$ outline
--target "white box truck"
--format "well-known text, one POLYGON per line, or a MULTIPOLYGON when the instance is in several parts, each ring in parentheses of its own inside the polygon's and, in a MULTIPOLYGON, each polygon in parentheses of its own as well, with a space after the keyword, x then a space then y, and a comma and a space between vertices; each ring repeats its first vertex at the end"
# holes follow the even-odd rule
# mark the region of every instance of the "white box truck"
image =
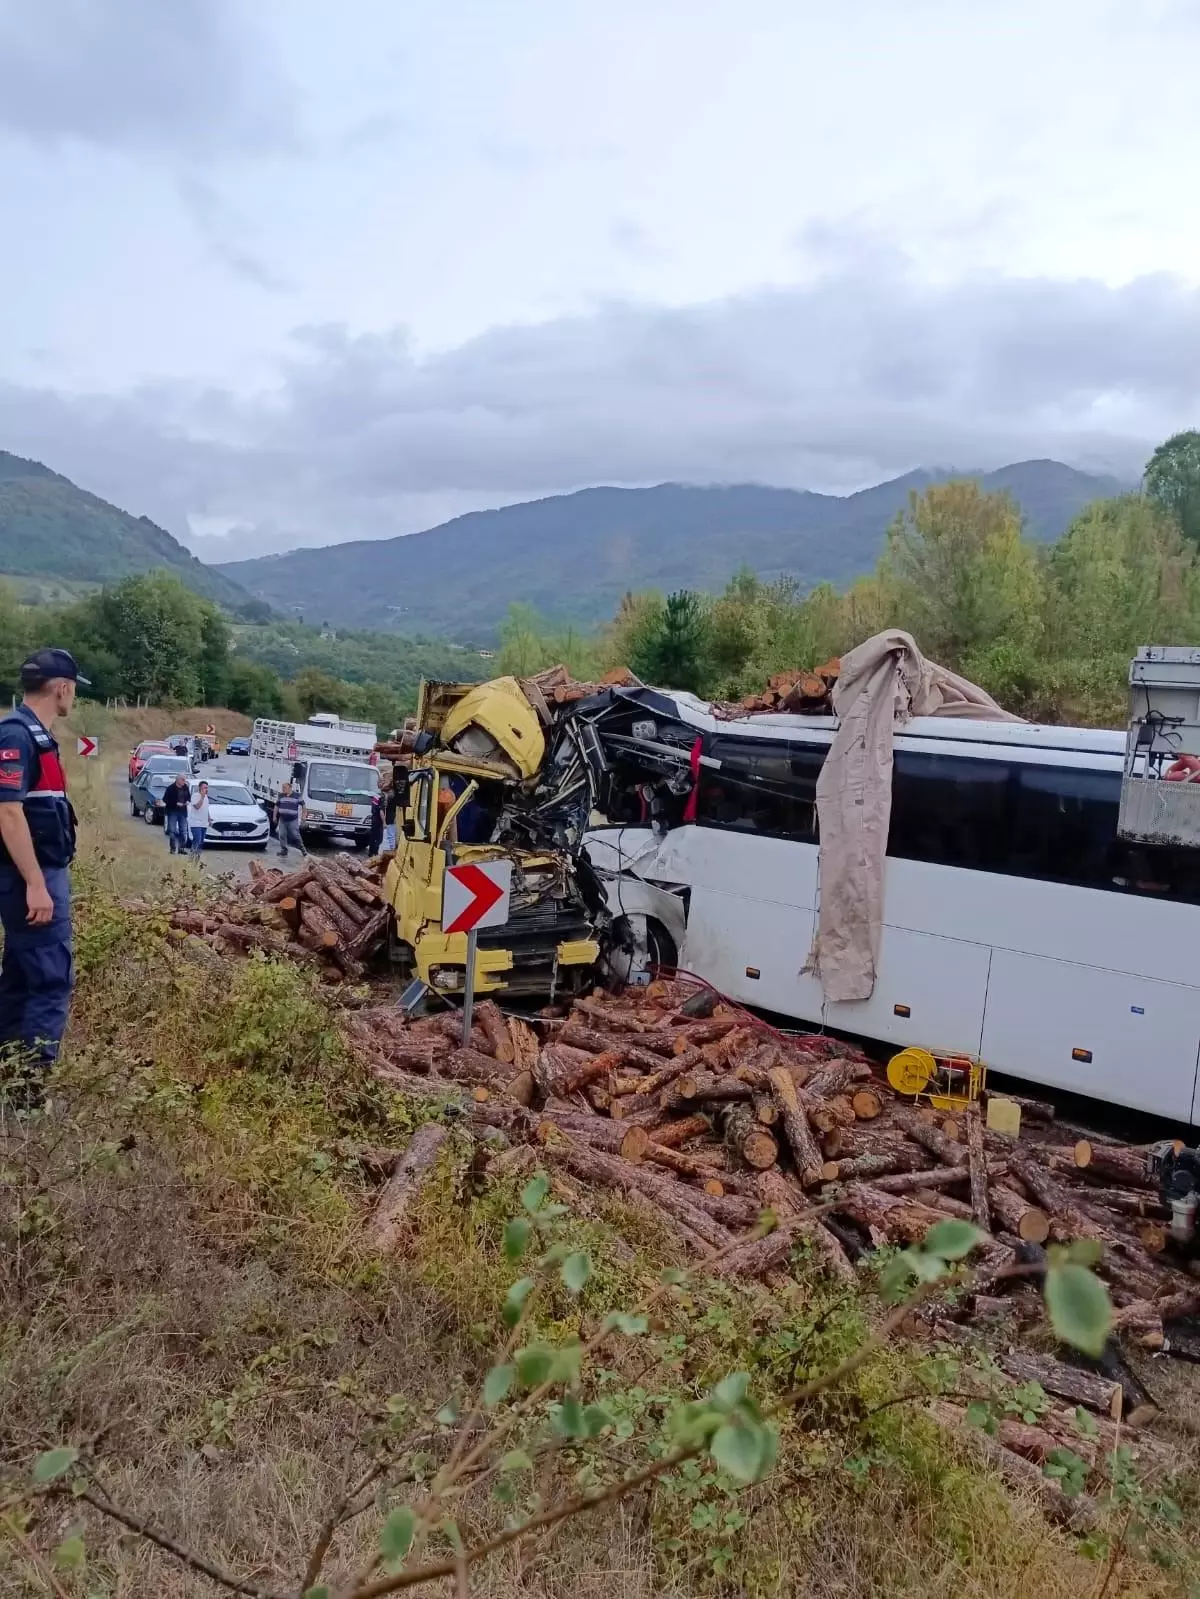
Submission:
POLYGON ((251 741, 248 784, 256 799, 270 808, 285 782, 291 782, 301 801, 301 832, 305 837, 352 838, 355 844, 367 844, 370 834, 370 805, 378 790, 375 724, 345 721, 330 713, 318 713, 305 722, 287 722, 261 718, 255 721, 251 741))

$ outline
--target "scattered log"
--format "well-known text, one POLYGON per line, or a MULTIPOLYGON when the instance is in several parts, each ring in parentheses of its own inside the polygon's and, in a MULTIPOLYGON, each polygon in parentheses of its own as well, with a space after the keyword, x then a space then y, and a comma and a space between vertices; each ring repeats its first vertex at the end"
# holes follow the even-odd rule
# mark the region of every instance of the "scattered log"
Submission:
POLYGON ((997 1182, 990 1186, 989 1195, 991 1206, 1005 1230, 1026 1242, 1044 1243, 1050 1235, 1050 1221, 1045 1211, 1031 1205, 1013 1189, 1005 1184, 997 1182))
POLYGON ((374 1211, 365 1232, 365 1240, 369 1247, 385 1253, 395 1248, 403 1234, 412 1203, 432 1169, 442 1148, 449 1137, 449 1129, 441 1123, 427 1122, 415 1131, 407 1148, 396 1162, 391 1176, 381 1191, 374 1211))
POLYGON ((986 1232, 991 1232, 991 1221, 988 1198, 987 1166, 984 1148, 982 1125, 978 1104, 968 1106, 965 1116, 972 1217, 976 1225, 986 1232))
POLYGON ((900 1173, 914 1173, 924 1166, 920 1151, 907 1151, 900 1148, 875 1154, 868 1154, 841 1161, 827 1161, 822 1165, 820 1180, 824 1182, 844 1182, 877 1179, 900 1173))
POLYGON ((655 1143, 663 1146, 676 1148, 694 1138, 712 1132, 711 1127, 707 1117, 701 1114, 693 1114, 651 1129, 650 1135, 655 1143))
POLYGON ((800 1100, 800 1093, 791 1074, 782 1067, 775 1067, 768 1074, 770 1092, 779 1112, 783 1133, 794 1159, 798 1176, 803 1187, 813 1186, 822 1180, 823 1159, 810 1126, 808 1115, 800 1100))
POLYGON ((673 1178, 648 1172, 644 1165, 636 1165, 583 1146, 566 1145, 554 1151, 554 1158, 562 1161, 576 1175, 628 1195, 638 1195, 650 1199, 661 1212, 682 1223, 690 1235, 700 1240, 712 1251, 722 1250, 732 1241, 732 1235, 709 1215, 700 1202, 704 1197, 676 1182, 673 1178))
POLYGON ((272 902, 290 896, 299 897, 301 893, 312 880, 314 872, 310 863, 293 873, 279 875, 273 882, 262 886, 258 884, 250 891, 265 901, 272 902))
POLYGON ((1076 1142, 1073 1153, 1075 1166, 1091 1177, 1129 1187, 1151 1188, 1156 1186, 1156 1180, 1147 1173, 1145 1156, 1132 1150, 1094 1143, 1086 1139, 1076 1142))
POLYGON ((949 1166, 966 1166, 969 1151, 962 1145, 947 1137, 945 1133, 909 1110, 897 1107, 895 1113, 897 1121, 909 1138, 932 1154, 942 1163, 949 1166))
POLYGON ((1033 1499, 1051 1521, 1062 1525, 1077 1533, 1084 1533, 1096 1525, 1100 1514, 1096 1501, 1086 1494, 1068 1497, 1054 1481, 1044 1475, 1039 1465, 1006 1447, 999 1440, 968 1424, 965 1411, 944 1401, 935 1401, 930 1407, 931 1413, 966 1449, 989 1465, 1018 1492, 1033 1499))
POLYGON ((883 1106, 880 1094, 874 1088, 859 1088, 852 1096, 851 1101, 854 1114, 857 1120, 873 1120, 881 1114, 883 1106))
POLYGON ((313 947, 330 950, 337 947, 339 940, 339 933, 317 906, 313 904, 305 903, 301 906, 300 917, 303 928, 309 932, 315 942, 313 947))
POLYGON ((1051 1356, 1024 1349, 1001 1351, 996 1357, 1002 1369, 1018 1383, 1038 1382, 1045 1391, 1117 1420, 1121 1412, 1121 1389, 1119 1384, 1102 1376, 1064 1363, 1051 1356))
POLYGON ((489 1042, 490 1052, 500 1062, 511 1064, 516 1057, 511 1035, 504 1017, 493 1000, 485 999, 474 1007, 474 1019, 478 1021, 489 1042))
POLYGON ((348 945, 354 941, 362 926, 357 917, 348 915, 341 905, 336 902, 327 890, 324 882, 315 875, 305 887, 303 897, 306 909, 314 907, 321 911, 340 936, 348 945))
MULTIPOLYGON (((314 865, 314 881, 335 906, 340 909, 352 924, 359 926, 367 919, 369 913, 360 903, 344 891, 338 882, 335 874, 321 862, 314 865)), ((306 892, 307 897, 313 897, 311 886, 306 892)))
POLYGON ((803 1233, 803 1223, 800 1217, 792 1217, 783 1221, 763 1237, 754 1238, 727 1252, 713 1268, 717 1275, 758 1277, 786 1262, 797 1240, 803 1233))
POLYGON ((734 1159, 743 1166, 757 1170, 765 1169, 775 1164, 778 1156, 778 1145, 770 1131, 759 1122, 749 1106, 734 1104, 722 1110, 720 1118, 726 1147, 734 1159))

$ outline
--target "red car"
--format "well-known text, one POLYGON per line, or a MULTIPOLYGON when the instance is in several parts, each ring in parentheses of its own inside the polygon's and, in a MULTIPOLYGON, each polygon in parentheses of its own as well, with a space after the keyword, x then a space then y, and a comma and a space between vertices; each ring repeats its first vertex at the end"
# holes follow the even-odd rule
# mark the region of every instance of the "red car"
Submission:
POLYGON ((147 740, 141 742, 131 755, 128 770, 129 781, 134 782, 149 758, 154 755, 170 755, 172 751, 170 745, 163 741, 147 740))

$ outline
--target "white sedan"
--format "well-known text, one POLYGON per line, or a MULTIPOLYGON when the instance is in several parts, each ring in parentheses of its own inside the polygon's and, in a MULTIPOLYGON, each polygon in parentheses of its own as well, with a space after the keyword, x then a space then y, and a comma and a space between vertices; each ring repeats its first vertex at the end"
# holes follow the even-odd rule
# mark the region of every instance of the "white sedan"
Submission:
MULTIPOLYGON (((206 845, 225 846, 244 844, 261 850, 268 846, 270 828, 267 813, 245 786, 238 782, 215 779, 208 782, 208 796, 210 808, 210 823, 206 836, 206 845)), ((198 784, 192 787, 193 796, 198 792, 198 784)))

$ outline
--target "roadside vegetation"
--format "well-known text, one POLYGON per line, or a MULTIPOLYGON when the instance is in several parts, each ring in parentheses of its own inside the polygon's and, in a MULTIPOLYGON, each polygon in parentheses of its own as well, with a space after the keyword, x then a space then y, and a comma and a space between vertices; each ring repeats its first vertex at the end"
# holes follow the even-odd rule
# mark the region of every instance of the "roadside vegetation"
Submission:
MULTIPOLYGON (((943 1430, 927 1411, 934 1393, 975 1394, 980 1439, 997 1416, 1037 1412, 1045 1396, 1008 1387, 974 1353, 897 1339, 906 1311, 888 1312, 874 1271, 859 1292, 827 1280, 799 1246, 788 1284, 767 1291, 685 1274, 652 1216, 529 1169, 525 1150, 490 1155, 454 1125, 401 1247, 380 1257, 363 1243, 382 1158, 439 1110, 382 1088, 345 1047, 335 1006, 305 972, 285 963, 203 956, 170 936, 154 863, 109 808, 107 783, 79 784, 88 843, 77 870, 79 992, 49 1116, 4 1124, 0 1147, 0 1593, 96 1599, 396 1592, 423 1568, 444 1571, 417 1592, 586 1599, 690 1595, 947 1596, 1189 1595, 1200 1577, 1188 1530, 1200 1511, 1194 1432, 1167 1431, 1163 1465, 1101 1467, 1086 1484, 1101 1509, 1084 1538, 1048 1523, 1036 1492, 1013 1494, 981 1461, 976 1439, 943 1430), (518 1541, 508 1529, 539 1515, 543 1522, 518 1541), (459 1558, 494 1542, 489 1558, 459 1558)), ((923 1251, 924 1294, 952 1293, 962 1238, 923 1251)), ((133 740, 120 718, 91 728, 115 751, 133 740)), ((912 1265, 893 1255, 879 1265, 912 1289, 912 1265)))

